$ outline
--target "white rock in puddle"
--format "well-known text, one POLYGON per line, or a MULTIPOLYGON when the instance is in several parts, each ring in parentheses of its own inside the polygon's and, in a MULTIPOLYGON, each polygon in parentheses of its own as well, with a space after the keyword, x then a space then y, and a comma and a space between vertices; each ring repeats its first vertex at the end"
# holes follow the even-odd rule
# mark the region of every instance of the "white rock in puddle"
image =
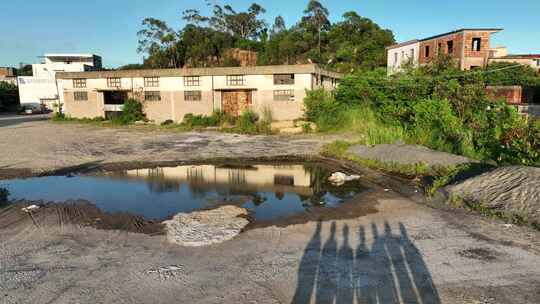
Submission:
POLYGON ((229 205, 226 205, 212 210, 196 211, 188 213, 180 213, 174 216, 171 220, 165 221, 167 239, 171 242, 182 246, 197 247, 224 242, 233 238, 239 234, 249 223, 247 217, 248 213, 247 209, 229 205))
POLYGON ((343 185, 345 182, 352 181, 360 179, 360 176, 358 175, 348 175, 344 173, 340 172, 336 172, 332 174, 328 179, 332 184, 339 186, 343 185))
POLYGON ((32 205, 25 207, 21 209, 23 212, 30 213, 39 209, 40 207, 36 205, 32 205))

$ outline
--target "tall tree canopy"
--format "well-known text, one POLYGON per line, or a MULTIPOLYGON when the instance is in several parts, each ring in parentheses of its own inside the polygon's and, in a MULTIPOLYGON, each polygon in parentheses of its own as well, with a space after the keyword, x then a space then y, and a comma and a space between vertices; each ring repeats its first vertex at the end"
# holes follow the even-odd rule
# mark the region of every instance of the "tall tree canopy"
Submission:
POLYGON ((275 64, 292 64, 314 62, 332 67, 346 72, 362 68, 368 69, 385 65, 385 47, 395 42, 391 30, 383 29, 371 20, 351 11, 344 14, 342 20, 332 23, 329 19, 329 10, 316 0, 309 0, 300 20, 288 28, 282 16, 277 16, 270 26, 263 17, 266 11, 260 4, 253 3, 244 11, 238 10, 229 5, 212 5, 211 16, 202 15, 198 9, 189 9, 182 12, 182 19, 187 23, 183 29, 173 30, 163 21, 153 18, 145 18, 142 23, 143 28, 138 32, 139 42, 138 51, 146 55, 144 65, 149 67, 222 66, 233 64, 227 57, 229 49, 236 48, 258 52, 258 65, 275 64))

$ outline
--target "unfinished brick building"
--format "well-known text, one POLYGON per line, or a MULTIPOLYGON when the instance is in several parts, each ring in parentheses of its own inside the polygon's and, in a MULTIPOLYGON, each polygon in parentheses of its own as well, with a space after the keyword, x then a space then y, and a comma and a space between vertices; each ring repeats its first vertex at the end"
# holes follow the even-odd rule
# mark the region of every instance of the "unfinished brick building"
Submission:
POLYGON ((490 57, 490 35, 503 30, 495 28, 467 28, 441 34, 418 40, 413 40, 418 44, 419 52, 403 50, 404 44, 397 44, 387 48, 388 56, 389 59, 388 64, 389 73, 399 71, 402 64, 406 61, 411 61, 416 65, 420 65, 428 63, 434 59, 438 54, 447 54, 452 56, 457 59, 460 69, 465 70, 486 66, 490 57), (411 55, 403 56, 403 54, 416 54, 411 59, 411 55))

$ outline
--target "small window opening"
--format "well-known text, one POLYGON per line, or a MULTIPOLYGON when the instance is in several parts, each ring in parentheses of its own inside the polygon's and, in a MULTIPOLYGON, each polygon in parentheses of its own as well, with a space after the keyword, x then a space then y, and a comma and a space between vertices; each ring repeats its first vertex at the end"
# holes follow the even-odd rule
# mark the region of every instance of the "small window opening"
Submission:
POLYGON ((481 49, 481 38, 473 38, 472 41, 472 50, 475 51, 480 51, 481 49))
POLYGON ((453 52, 453 40, 449 40, 448 42, 447 40, 447 44, 448 54, 452 54, 453 52))

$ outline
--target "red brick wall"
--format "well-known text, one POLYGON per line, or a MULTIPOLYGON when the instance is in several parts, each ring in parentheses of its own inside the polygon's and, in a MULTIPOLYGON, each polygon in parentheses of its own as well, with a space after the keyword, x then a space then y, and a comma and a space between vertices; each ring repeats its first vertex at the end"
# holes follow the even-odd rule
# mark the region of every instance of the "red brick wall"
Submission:
POLYGON ((429 63, 439 52, 439 44, 441 44, 441 48, 440 52, 444 54, 448 54, 447 41, 453 40, 453 57, 458 59, 462 65, 463 68, 469 68, 470 63, 465 62, 465 58, 475 58, 473 66, 479 61, 481 66, 487 65, 487 60, 489 56, 490 38, 490 31, 464 31, 462 32, 456 33, 443 36, 420 42, 420 64, 429 63), (473 51, 472 46, 473 38, 481 38, 481 47, 480 51, 473 51), (426 58, 426 46, 430 45, 430 54, 426 58), (464 52, 462 58, 462 50, 464 52))
POLYGON ((490 32, 481 31, 479 32, 465 32, 465 57, 476 57, 489 58, 489 42, 490 32), (473 38, 481 38, 481 47, 480 51, 473 51, 472 44, 473 38))
POLYGON ((490 99, 495 100, 505 99, 508 104, 518 104, 522 103, 522 86, 487 86, 486 89, 486 93, 490 99))
POLYGON ((463 32, 451 34, 432 39, 425 41, 420 41, 420 63, 429 63, 439 52, 443 54, 448 54, 447 42, 451 40, 453 41, 453 57, 459 59, 461 56, 463 36, 463 32), (430 54, 426 58, 426 46, 430 45, 430 54), (439 51, 439 42, 441 44, 441 48, 439 51))

